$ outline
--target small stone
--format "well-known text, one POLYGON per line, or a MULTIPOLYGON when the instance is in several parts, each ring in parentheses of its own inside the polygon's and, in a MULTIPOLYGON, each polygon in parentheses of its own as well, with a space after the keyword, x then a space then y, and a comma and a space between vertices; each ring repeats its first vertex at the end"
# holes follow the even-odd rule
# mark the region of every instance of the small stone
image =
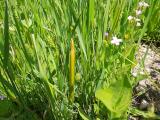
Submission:
POLYGON ((142 75, 146 74, 142 71, 140 71, 140 74, 142 75))
POLYGON ((141 92, 145 92, 145 88, 142 86, 138 86, 135 88, 137 93, 141 92))
POLYGON ((139 109, 146 109, 148 107, 149 103, 145 100, 143 99, 141 102, 139 107, 141 108, 139 109))
POLYGON ((139 81, 139 86, 146 87, 148 86, 146 85, 151 85, 151 82, 148 80, 144 79, 144 80, 139 81))
POLYGON ((146 68, 145 66, 145 70, 149 73, 153 70, 147 66, 146 68))
POLYGON ((159 70, 160 70, 160 63, 153 63, 153 68, 159 70))
POLYGON ((139 120, 137 118, 130 115, 128 119, 129 120, 139 120))

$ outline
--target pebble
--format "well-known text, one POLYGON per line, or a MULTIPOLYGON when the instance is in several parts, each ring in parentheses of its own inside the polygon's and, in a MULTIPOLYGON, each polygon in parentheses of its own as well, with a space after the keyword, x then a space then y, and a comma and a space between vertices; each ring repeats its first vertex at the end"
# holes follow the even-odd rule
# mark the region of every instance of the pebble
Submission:
POLYGON ((149 80, 145 79, 140 81, 139 80, 139 85, 143 87, 148 87, 146 86, 151 85, 151 82, 149 80))
POLYGON ((148 107, 149 103, 144 99, 143 99, 140 104, 140 106, 139 106, 141 110, 146 109, 148 107))

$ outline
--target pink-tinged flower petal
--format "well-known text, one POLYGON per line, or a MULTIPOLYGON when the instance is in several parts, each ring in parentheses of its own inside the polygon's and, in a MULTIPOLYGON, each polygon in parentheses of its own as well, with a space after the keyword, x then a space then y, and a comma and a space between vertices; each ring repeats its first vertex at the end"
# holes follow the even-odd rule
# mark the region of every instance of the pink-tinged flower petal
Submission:
POLYGON ((109 35, 108 32, 106 32, 103 34, 107 37, 109 35))
POLYGON ((142 14, 142 11, 140 10, 136 10, 136 14, 137 16, 142 14))
POLYGON ((118 37, 113 37, 111 41, 111 44, 117 45, 117 46, 121 44, 119 43, 123 41, 122 40, 117 38, 118 37))

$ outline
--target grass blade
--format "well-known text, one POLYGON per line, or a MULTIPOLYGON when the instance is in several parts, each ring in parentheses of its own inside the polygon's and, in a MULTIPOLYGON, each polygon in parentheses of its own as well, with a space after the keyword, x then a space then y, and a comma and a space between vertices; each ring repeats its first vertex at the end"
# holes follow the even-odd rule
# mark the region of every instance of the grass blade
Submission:
POLYGON ((7 1, 5 1, 5 12, 4 25, 4 65, 7 65, 9 56, 9 28, 8 15, 8 8, 7 1))

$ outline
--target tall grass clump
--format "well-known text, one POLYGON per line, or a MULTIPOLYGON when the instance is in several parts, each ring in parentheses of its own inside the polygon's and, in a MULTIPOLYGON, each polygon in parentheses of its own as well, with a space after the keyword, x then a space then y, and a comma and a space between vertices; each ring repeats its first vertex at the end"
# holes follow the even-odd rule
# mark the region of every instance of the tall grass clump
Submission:
POLYGON ((0 2, 0 61, 0 95, 5 96, 4 100, 0 101, 0 106, 3 110, 0 114, 0 118, 19 119, 33 119, 37 120, 42 119, 47 120, 92 119, 127 119, 131 107, 132 89, 139 80, 131 76, 131 69, 137 64, 135 58, 135 53, 144 35, 150 28, 154 29, 158 21, 154 20, 154 27, 150 24, 155 16, 159 19, 158 12, 160 1, 156 0, 147 0, 141 4, 139 0, 66 0, 5 0, 0 2))

